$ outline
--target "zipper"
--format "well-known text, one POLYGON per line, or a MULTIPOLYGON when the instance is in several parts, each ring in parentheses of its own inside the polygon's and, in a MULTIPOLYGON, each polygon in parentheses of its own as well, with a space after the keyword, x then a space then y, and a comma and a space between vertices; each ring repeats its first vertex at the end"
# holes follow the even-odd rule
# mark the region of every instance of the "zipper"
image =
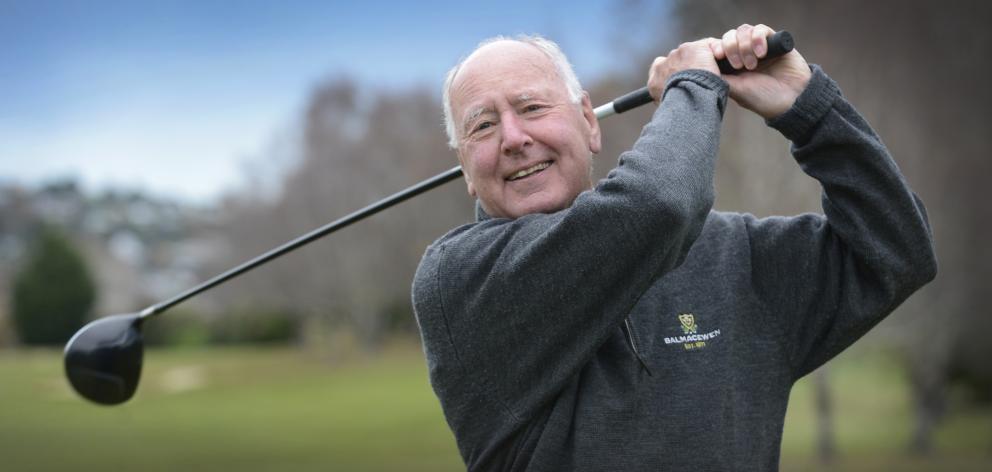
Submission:
POLYGON ((629 318, 625 318, 621 327, 621 329, 625 335, 632 352, 642 367, 647 373, 649 376, 653 376, 651 371, 640 354, 638 350, 632 333, 632 329, 629 322, 629 318))

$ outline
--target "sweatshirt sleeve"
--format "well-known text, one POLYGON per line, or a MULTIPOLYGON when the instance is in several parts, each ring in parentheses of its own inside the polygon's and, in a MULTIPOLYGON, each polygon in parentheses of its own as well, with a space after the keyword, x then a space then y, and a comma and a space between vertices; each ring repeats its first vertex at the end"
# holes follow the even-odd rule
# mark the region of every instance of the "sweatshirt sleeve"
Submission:
POLYGON ((657 276, 680 265, 700 231, 713 202, 713 172, 727 92, 726 82, 709 72, 692 70, 671 76, 661 104, 631 150, 621 155, 618 166, 592 189, 579 195, 570 208, 551 214, 532 214, 514 220, 492 219, 457 229, 429 247, 414 278, 413 297, 433 384, 452 423, 457 423, 459 395, 483 395, 515 419, 527 418, 576 374, 620 323, 657 276))
POLYGON ((773 217, 759 220, 746 216, 752 255, 752 278, 757 292, 774 318, 772 322, 781 328, 783 344, 796 380, 828 361, 867 332, 920 287, 936 276, 936 262, 931 233, 923 203, 910 189, 879 137, 841 94, 837 85, 817 66, 812 66, 813 77, 790 111, 767 122, 792 142, 792 153, 804 172, 818 180, 823 187, 822 204, 824 215, 809 214, 791 218, 773 217))

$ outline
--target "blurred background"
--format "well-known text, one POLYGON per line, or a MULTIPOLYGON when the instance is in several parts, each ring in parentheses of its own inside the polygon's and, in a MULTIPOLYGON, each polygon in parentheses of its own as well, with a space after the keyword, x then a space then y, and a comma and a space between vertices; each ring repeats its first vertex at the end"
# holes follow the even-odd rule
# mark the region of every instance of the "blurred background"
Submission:
MULTIPOLYGON (((94 317, 142 309, 295 236, 457 164, 441 126, 440 86, 445 71, 482 39, 498 34, 539 33, 559 42, 597 105, 644 84, 649 63, 684 40, 716 35, 745 21, 792 31, 806 60, 823 66, 884 139, 910 183, 927 205, 938 247, 939 276, 847 352, 798 383, 790 401, 782 453, 782 470, 991 470, 992 453, 992 322, 987 291, 992 269, 989 198, 982 193, 990 176, 988 56, 992 3, 981 1, 886 1, 682 0, 506 1, 479 5, 456 2, 156 1, 0 1, 0 470, 190 469, 299 470, 458 470, 464 468, 430 387, 409 300, 410 280, 424 248, 445 231, 474 217, 462 182, 435 190, 186 302, 150 325, 142 384, 132 401, 114 409, 91 405, 71 392, 61 372, 61 348, 75 330, 94 317)), ((819 188, 789 158, 787 143, 759 119, 732 105, 726 112, 717 177, 717 208, 766 215, 819 211, 819 188)), ((603 177, 639 133, 651 110, 643 109, 603 121, 605 146, 595 165, 603 177)))

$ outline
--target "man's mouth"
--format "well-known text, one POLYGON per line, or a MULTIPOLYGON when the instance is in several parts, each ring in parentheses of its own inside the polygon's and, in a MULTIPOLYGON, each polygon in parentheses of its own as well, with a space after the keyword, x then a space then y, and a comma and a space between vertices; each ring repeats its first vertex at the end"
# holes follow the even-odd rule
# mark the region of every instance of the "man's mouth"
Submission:
POLYGON ((509 181, 513 181, 525 178, 529 176, 549 168, 553 161, 546 161, 537 164, 528 168, 521 170, 511 175, 506 179, 509 181))

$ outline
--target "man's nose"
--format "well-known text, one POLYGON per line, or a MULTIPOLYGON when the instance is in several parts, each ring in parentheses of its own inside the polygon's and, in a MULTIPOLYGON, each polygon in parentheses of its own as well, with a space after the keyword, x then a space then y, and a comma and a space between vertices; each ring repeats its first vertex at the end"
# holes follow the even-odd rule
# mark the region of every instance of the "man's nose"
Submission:
POLYGON ((507 113, 501 118, 502 130, 502 135, 501 150, 504 155, 512 155, 522 152, 524 148, 530 145, 533 141, 526 128, 526 124, 513 113, 507 113))

